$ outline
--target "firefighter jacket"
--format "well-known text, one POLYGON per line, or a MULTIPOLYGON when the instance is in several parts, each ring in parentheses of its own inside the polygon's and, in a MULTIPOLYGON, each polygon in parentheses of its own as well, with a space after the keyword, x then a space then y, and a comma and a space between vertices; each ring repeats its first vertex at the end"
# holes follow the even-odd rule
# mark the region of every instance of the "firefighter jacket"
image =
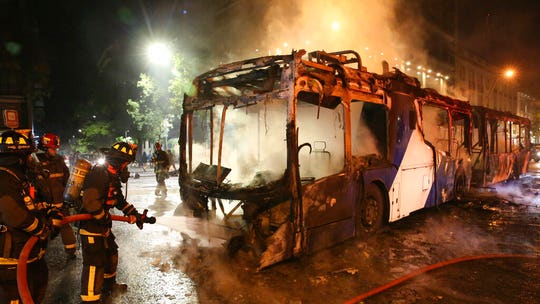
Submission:
POLYGON ((155 167, 154 168, 154 172, 158 173, 159 172, 167 172, 170 166, 170 159, 168 153, 162 150, 156 150, 153 155, 152 159, 154 163, 155 167))
POLYGON ((45 252, 47 244, 47 236, 49 228, 46 224, 45 211, 39 210, 38 204, 34 204, 33 189, 25 176, 21 167, 17 166, 0 166, 0 267, 5 266, 12 267, 16 265, 20 254, 25 244, 31 236, 36 236, 41 238, 31 251, 28 259, 28 263, 33 262, 41 258, 45 252))
POLYGON ((39 161, 35 183, 37 190, 37 195, 39 200, 45 201, 53 205, 54 207, 61 208, 63 203, 63 195, 69 176, 69 170, 64 161, 63 157, 60 155, 51 155, 45 152, 40 153, 35 153, 39 161))
POLYGON ((110 214, 110 208, 116 208, 122 211, 126 215, 140 216, 134 206, 126 201, 122 193, 120 176, 122 172, 107 163, 106 164, 93 166, 86 176, 82 187, 83 193, 82 197, 83 213, 88 213, 92 215, 94 219, 81 222, 79 231, 81 235, 100 236, 109 236, 112 224, 110 214))

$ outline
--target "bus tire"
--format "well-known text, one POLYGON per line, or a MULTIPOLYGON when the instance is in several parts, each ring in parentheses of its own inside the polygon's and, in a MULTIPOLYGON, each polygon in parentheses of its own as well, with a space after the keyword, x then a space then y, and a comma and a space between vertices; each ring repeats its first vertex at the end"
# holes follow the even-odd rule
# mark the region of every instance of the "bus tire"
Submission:
POLYGON ((467 192, 467 184, 466 177, 463 171, 458 171, 455 178, 454 183, 454 194, 456 201, 460 202, 464 200, 467 192))
POLYGON ((362 231, 366 233, 373 233, 382 228, 386 221, 385 216, 385 203, 386 201, 383 194, 379 188, 379 187, 374 184, 369 184, 366 188, 365 194, 361 203, 359 212, 360 216, 360 220, 359 221, 361 225, 362 231))

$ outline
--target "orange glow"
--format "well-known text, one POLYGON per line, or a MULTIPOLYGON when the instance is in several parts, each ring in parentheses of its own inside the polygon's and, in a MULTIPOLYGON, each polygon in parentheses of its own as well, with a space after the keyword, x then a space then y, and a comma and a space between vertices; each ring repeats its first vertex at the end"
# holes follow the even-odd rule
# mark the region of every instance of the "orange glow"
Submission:
POLYGON ((506 71, 505 69, 504 76, 507 78, 513 78, 515 75, 515 70, 511 69, 507 69, 506 71))

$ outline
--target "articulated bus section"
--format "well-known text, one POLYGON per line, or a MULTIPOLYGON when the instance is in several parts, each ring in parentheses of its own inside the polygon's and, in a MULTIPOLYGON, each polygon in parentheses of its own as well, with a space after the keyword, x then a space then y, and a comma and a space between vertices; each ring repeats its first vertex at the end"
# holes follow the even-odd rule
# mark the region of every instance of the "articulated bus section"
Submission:
POLYGON ((526 173, 530 157, 530 131, 531 123, 527 118, 520 117, 508 112, 503 112, 479 106, 473 106, 473 117, 474 127, 472 135, 472 159, 473 169, 472 182, 475 187, 488 187, 497 183, 518 178, 522 174, 526 173))
MULTIPOLYGON (((302 50, 287 55, 261 57, 224 65, 198 76, 194 81, 197 93, 184 99, 180 130, 180 190, 183 202, 197 215, 203 215, 216 205, 231 204, 241 213, 242 224, 227 222, 233 228, 241 227, 235 237, 260 257, 260 269, 291 257, 311 253, 350 238, 371 233, 388 223, 404 218, 414 211, 462 198, 476 178, 478 164, 487 152, 477 153, 478 147, 472 136, 486 131, 478 127, 483 121, 470 103, 443 96, 432 90, 421 88, 417 79, 407 76, 398 70, 385 72, 381 75, 368 72, 357 53, 351 50, 332 53, 320 51, 308 53, 302 50)), ((509 149, 529 138, 508 136, 509 149)), ((509 122, 507 127, 513 130, 515 122, 509 122)), ((488 148, 484 142, 479 147, 488 148)))

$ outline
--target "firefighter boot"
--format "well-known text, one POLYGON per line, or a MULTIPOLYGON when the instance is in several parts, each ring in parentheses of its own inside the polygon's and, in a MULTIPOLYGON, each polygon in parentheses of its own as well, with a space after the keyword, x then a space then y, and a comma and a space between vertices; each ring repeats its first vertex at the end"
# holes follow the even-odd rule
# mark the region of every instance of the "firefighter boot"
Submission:
POLYGON ((76 258, 76 252, 75 248, 69 248, 71 249, 67 249, 65 250, 66 256, 66 258, 68 261, 73 260, 76 258))
POLYGON ((105 279, 102 289, 102 294, 106 297, 115 297, 121 294, 126 292, 128 287, 127 284, 115 283, 117 282, 113 279, 105 279))
POLYGON ((113 283, 113 284, 108 291, 104 291, 110 295, 110 296, 115 297, 126 292, 128 287, 127 284, 119 283, 113 283))
POLYGON ((76 254, 74 253, 70 253, 66 252, 66 261, 72 261, 76 259, 76 254))

